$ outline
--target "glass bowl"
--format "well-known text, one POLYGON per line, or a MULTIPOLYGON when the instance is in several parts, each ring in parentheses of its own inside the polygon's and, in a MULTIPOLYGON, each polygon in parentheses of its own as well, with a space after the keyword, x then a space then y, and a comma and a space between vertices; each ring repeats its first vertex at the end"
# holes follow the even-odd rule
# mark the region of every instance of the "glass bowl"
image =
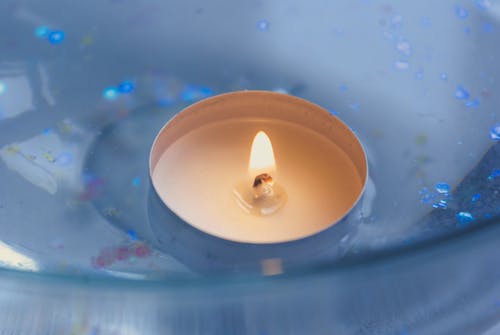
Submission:
POLYGON ((1 329, 7 333, 104 334, 335 334, 494 334, 500 315, 498 256, 500 199, 500 122, 497 117, 498 95, 498 44, 500 5, 494 0, 401 2, 371 0, 266 2, 122 0, 71 2, 26 0, 1 2, 0 79, 0 201, 1 329), (215 94, 247 89, 269 90, 301 97, 323 106, 355 130, 368 153, 370 177, 362 200, 345 220, 322 233, 300 241, 267 246, 233 243, 204 234, 170 215, 152 188, 148 173, 148 154, 157 130, 187 105, 215 94))

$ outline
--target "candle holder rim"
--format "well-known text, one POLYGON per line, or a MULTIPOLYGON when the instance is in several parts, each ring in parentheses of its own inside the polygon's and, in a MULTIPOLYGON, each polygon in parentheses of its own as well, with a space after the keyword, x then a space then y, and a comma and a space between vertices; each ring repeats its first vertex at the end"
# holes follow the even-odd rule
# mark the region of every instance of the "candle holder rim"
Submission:
MULTIPOLYGON (((152 177, 154 168, 156 164, 153 167, 153 158, 156 145, 165 131, 172 123, 181 118, 183 113, 200 107, 201 106, 212 103, 222 98, 235 97, 242 95, 271 96, 288 100, 294 100, 302 104, 311 106, 319 113, 323 113, 323 115, 332 118, 348 131, 360 149, 364 172, 361 176, 362 182, 360 190, 356 198, 348 209, 335 221, 312 234, 291 239, 275 241, 257 241, 240 239, 235 240, 214 232, 208 232, 194 225, 194 227, 205 233, 221 239, 238 243, 261 245, 266 245, 287 243, 306 239, 326 231, 334 225, 344 220, 353 210, 359 203, 363 196, 366 189, 369 177, 369 166, 365 148, 362 142, 352 129, 342 120, 329 112, 323 107, 306 99, 283 93, 264 90, 241 90, 222 93, 198 101, 183 108, 162 126, 155 137, 149 153, 149 160, 148 164, 149 172, 149 178, 154 191, 159 195, 159 193, 152 177)), ((165 206, 181 220, 186 223, 191 225, 184 217, 168 206, 162 199, 165 206)))

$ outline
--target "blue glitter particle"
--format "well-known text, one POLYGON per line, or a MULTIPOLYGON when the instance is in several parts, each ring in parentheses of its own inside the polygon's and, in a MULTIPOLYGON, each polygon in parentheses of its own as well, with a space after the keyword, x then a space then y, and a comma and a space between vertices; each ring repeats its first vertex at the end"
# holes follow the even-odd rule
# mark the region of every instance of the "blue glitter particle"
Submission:
POLYGON ((473 99, 475 100, 470 100, 465 103, 465 106, 468 108, 477 108, 480 104, 480 103, 479 99, 473 99))
POLYGON ((448 77, 447 73, 441 73, 440 75, 440 79, 445 81, 449 78, 448 77))
POLYGON ((436 191, 441 194, 448 194, 450 191, 450 185, 446 183, 437 183, 435 186, 436 191))
POLYGON ((403 21, 403 17, 400 15, 396 15, 392 17, 391 21, 391 25, 392 29, 397 30, 399 30, 401 28, 403 21))
POLYGON ((131 241, 135 241, 137 240, 137 236, 135 231, 131 229, 127 231, 127 233, 131 241))
POLYGON ((480 200, 481 196, 479 193, 477 193, 473 195, 471 199, 471 202, 476 202, 480 200))
POLYGON ((1 95, 5 93, 7 86, 6 88, 6 84, 0 81, 0 95, 1 95))
POLYGON ((474 219, 473 215, 469 212, 459 212, 458 214, 457 212, 456 219, 457 217, 459 227, 464 227, 470 224, 474 219))
POLYGON ((489 33, 493 32, 494 28, 492 24, 487 22, 484 22, 482 26, 483 30, 485 33, 489 33))
POLYGON ((157 101, 158 105, 162 107, 167 107, 173 105, 173 103, 176 101, 172 99, 167 97, 162 97, 164 98, 159 98, 157 101))
POLYGON ((433 204, 434 209, 435 208, 445 209, 449 208, 447 206, 447 201, 443 199, 438 202, 433 204))
POLYGON ((469 14, 467 10, 464 8, 458 5, 455 5, 454 10, 455 10, 455 14, 458 18, 463 19, 467 18, 469 14))
POLYGON ((490 219, 492 216, 490 213, 486 213, 485 216, 486 219, 490 219))
POLYGON ((500 169, 493 169, 490 175, 490 177, 495 178, 500 177, 500 169))
POLYGON ((409 63, 406 61, 396 61, 394 65, 397 70, 407 70, 409 67, 409 63))
POLYGON ((348 86, 345 84, 341 84, 338 88, 339 91, 344 92, 348 90, 348 86))
POLYGON ((436 194, 430 191, 428 188, 425 187, 419 191, 420 198, 420 202, 424 204, 430 204, 434 203, 436 198, 436 194))
POLYGON ((52 44, 56 45, 62 43, 65 37, 65 33, 62 31, 53 31, 49 33, 48 38, 49 42, 52 44))
POLYGON ((135 88, 135 84, 131 81, 124 81, 119 84, 118 89, 119 92, 125 94, 133 92, 135 88))
POLYGON ((45 38, 49 35, 50 31, 48 27, 44 26, 40 26, 35 29, 35 36, 39 38, 45 38))
POLYGON ((434 196, 436 195, 431 193, 422 197, 420 200, 423 204, 430 204, 434 202, 436 196, 434 196))
POLYGON ((471 29, 470 27, 465 27, 464 29, 464 33, 469 34, 470 34, 472 30, 471 29))
POLYGON ((500 123, 493 126, 490 131, 490 138, 495 141, 499 141, 500 139, 500 123))
POLYGON ((360 104, 358 103, 351 103, 349 106, 349 107, 351 110, 355 110, 356 111, 360 109, 360 104))
POLYGON ((257 24, 257 27, 259 31, 264 32, 268 31, 269 29, 270 24, 269 23, 267 20, 259 20, 257 24))
POLYGON ((119 93, 118 89, 115 87, 109 87, 105 89, 104 90, 102 95, 104 99, 109 100, 114 100, 118 97, 119 93))
POLYGON ((212 96, 214 93, 210 88, 206 87, 201 87, 193 85, 187 85, 181 93, 181 99, 184 101, 192 101, 201 99, 212 96))
POLYGON ((429 189, 427 187, 423 187, 420 191, 419 189, 419 194, 421 195, 425 194, 429 192, 429 189))
POLYGON ((133 186, 136 187, 140 186, 141 182, 141 177, 139 176, 137 176, 133 178, 132 183, 133 186))
POLYGON ((415 79, 418 80, 422 80, 424 77, 424 71, 422 70, 418 70, 420 71, 415 72, 415 79))
POLYGON ((420 24, 424 27, 430 27, 432 24, 432 22, 430 18, 428 17, 421 17, 420 22, 420 24))
POLYGON ((396 45, 396 49, 402 54, 406 56, 410 56, 411 54, 411 46, 409 42, 405 40, 401 40, 403 41, 399 41, 396 45))
POLYGON ((410 63, 406 62, 408 61, 400 60, 399 60, 394 63, 394 68, 395 66, 396 70, 405 71, 403 70, 408 70, 409 66, 410 68, 410 63))
POLYGON ((45 135, 49 135, 53 133, 53 130, 51 128, 47 128, 45 129, 41 132, 45 135))
POLYGON ((460 100, 464 100, 468 99, 470 95, 468 91, 463 87, 460 85, 459 84, 456 88, 455 95, 456 98, 460 100))

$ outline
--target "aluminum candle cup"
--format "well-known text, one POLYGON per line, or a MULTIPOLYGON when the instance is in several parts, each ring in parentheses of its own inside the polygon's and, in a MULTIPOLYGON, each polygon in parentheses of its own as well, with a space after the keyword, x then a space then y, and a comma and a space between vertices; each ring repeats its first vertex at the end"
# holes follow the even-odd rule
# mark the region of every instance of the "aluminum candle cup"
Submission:
POLYGON ((153 186, 160 198, 170 210, 187 223, 206 233, 235 242, 258 243, 276 243, 292 241, 316 234, 339 222, 354 206, 362 194, 367 178, 367 160, 361 144, 353 132, 341 121, 322 108, 305 100, 284 94, 264 91, 243 91, 220 95, 200 101, 186 108, 169 121, 160 131, 153 144, 150 156, 150 173, 153 186))

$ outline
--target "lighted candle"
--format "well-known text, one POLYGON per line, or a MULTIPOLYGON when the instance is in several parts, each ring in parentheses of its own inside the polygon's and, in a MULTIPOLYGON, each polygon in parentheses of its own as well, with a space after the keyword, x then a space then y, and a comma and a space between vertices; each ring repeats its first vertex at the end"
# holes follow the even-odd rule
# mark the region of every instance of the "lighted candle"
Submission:
POLYGON ((233 241, 257 243, 272 243, 290 241, 309 236, 324 230, 344 217, 359 199, 365 183, 367 171, 365 154, 358 140, 345 124, 318 106, 301 99, 282 94, 269 92, 248 91, 226 94, 207 99, 190 106, 173 118, 160 132, 153 146, 150 161, 150 169, 153 185, 159 196, 169 209, 187 223, 207 233, 233 241), (242 210, 242 204, 247 203, 255 207, 256 203, 245 195, 239 201, 236 194, 256 196, 253 186, 256 177, 266 173, 274 180, 273 191, 281 195, 278 208, 272 208, 271 213, 262 213, 262 208, 269 210, 269 206, 257 206, 261 215, 257 215, 253 210, 242 210))
POLYGON ((275 172, 276 166, 272 144, 267 134, 263 131, 259 131, 256 135, 252 142, 251 151, 248 168, 249 173, 251 178, 252 178, 260 174, 275 172))
POLYGON ((248 169, 251 180, 252 179, 251 183, 244 181, 237 185, 233 191, 237 203, 246 213, 257 215, 270 215, 276 213, 285 204, 287 199, 286 192, 281 186, 276 183, 273 174, 276 170, 276 165, 271 141, 264 131, 259 131, 252 142, 251 151, 248 169))

